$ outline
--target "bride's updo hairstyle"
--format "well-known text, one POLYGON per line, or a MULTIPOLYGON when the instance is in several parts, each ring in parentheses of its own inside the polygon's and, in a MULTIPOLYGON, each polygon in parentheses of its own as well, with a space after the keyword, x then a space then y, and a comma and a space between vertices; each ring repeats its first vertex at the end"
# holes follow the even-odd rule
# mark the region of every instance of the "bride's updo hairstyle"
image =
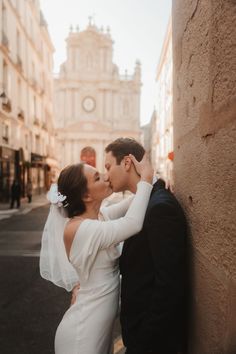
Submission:
POLYGON ((64 209, 66 213, 69 218, 82 214, 86 209, 83 199, 84 196, 87 191, 87 180, 84 174, 84 167, 82 163, 78 163, 80 164, 75 164, 68 166, 62 170, 59 176, 58 183, 58 192, 67 197, 63 202, 64 209))

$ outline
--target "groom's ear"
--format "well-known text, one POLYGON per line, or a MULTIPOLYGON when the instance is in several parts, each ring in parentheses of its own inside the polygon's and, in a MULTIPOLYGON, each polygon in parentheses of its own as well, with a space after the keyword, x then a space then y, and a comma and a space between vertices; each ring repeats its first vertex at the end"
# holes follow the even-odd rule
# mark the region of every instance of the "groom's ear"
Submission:
POLYGON ((132 161, 130 157, 129 156, 125 156, 124 159, 124 165, 125 169, 127 172, 131 169, 132 163, 132 161))

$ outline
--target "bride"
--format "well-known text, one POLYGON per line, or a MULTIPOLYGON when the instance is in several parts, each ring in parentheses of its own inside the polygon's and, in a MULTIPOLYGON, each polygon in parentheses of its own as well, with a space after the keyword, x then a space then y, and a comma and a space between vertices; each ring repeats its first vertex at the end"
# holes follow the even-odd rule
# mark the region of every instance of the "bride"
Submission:
POLYGON ((100 209, 102 201, 112 193, 109 183, 95 168, 85 164, 76 164, 65 168, 60 174, 57 185, 52 186, 49 193, 49 200, 52 202, 48 218, 46 222, 42 239, 42 245, 40 257, 40 270, 41 276, 70 291, 79 281, 80 285, 79 295, 73 305, 68 309, 58 327, 55 338, 55 354, 113 354, 112 332, 116 314, 118 310, 119 294, 119 274, 118 259, 120 255, 118 243, 137 233, 141 230, 152 187, 153 170, 145 155, 141 162, 137 161, 133 155, 129 155, 140 178, 135 196, 127 199, 122 202, 112 206, 100 209))

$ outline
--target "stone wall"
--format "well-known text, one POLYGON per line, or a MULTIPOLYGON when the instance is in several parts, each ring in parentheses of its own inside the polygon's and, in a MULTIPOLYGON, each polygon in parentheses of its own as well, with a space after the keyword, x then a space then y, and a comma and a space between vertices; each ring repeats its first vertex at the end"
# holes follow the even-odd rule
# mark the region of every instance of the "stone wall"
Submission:
POLYGON ((175 191, 185 210, 190 225, 191 261, 191 280, 192 288, 189 354, 236 354, 236 348, 236 0, 173 0, 173 46, 174 68, 174 149, 175 153, 174 170, 174 185, 175 191))

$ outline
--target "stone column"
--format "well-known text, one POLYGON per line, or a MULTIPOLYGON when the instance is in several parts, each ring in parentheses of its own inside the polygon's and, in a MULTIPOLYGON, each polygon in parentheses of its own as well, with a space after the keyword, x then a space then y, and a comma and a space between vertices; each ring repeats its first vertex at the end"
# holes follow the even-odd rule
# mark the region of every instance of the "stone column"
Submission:
POLYGON ((174 177, 176 195, 184 207, 189 222, 191 250, 191 277, 192 291, 189 354, 231 354, 236 353, 236 189, 236 0, 173 0, 173 43, 174 77, 174 177))

